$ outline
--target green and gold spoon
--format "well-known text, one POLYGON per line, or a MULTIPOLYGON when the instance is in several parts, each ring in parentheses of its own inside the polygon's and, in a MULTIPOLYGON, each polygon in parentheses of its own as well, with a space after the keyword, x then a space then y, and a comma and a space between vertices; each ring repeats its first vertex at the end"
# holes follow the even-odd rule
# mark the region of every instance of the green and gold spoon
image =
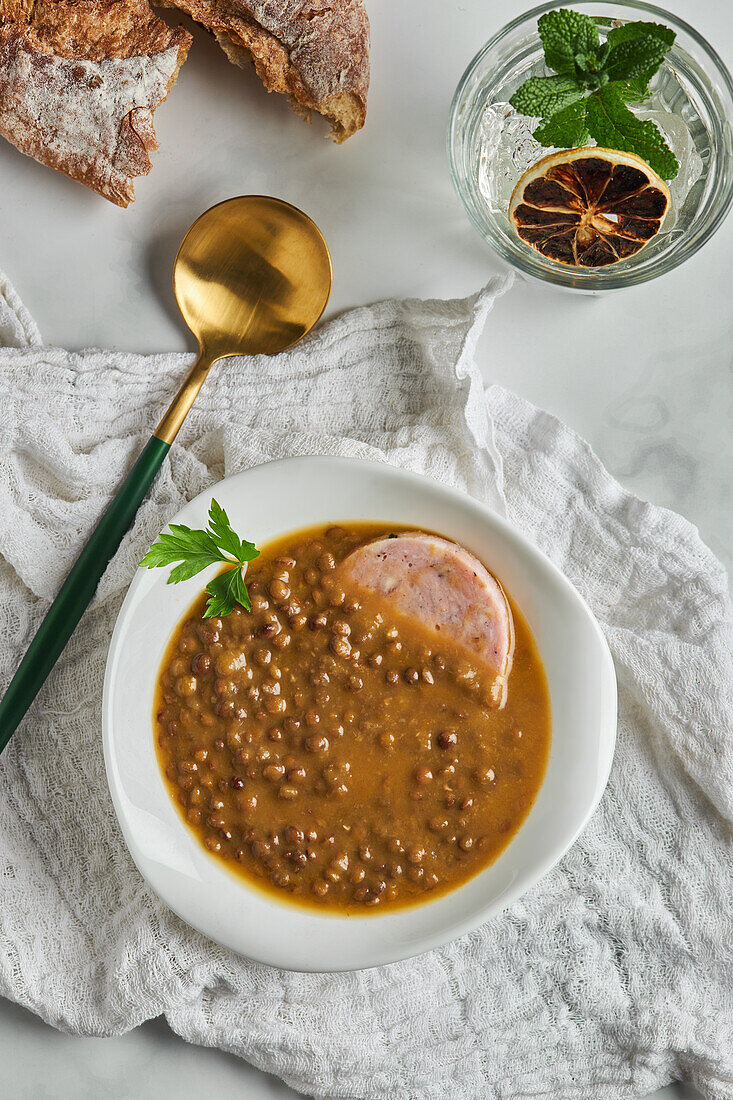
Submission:
POLYGON ((0 753, 4 748, 52 669, 93 596, 100 579, 120 543, 161 466, 213 363, 235 355, 276 354, 297 343, 316 323, 324 310, 331 290, 332 274, 329 250, 317 226, 302 211, 276 198, 246 195, 220 203, 204 213, 187 232, 176 257, 173 280, 175 294, 184 319, 199 343, 200 355, 154 433, 99 522, 39 628, 0 703, 0 753))

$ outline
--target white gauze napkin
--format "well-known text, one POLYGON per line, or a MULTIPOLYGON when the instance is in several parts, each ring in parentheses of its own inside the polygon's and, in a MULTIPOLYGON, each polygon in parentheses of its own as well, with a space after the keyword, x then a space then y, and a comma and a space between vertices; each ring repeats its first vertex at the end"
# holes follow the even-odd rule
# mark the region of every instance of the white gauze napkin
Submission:
MULTIPOLYGON (((161 1012, 185 1039, 232 1052, 318 1096, 399 1100, 514 1100, 521 1097, 598 1100, 640 1096, 676 1077, 687 1078, 714 1100, 733 1097, 733 738, 730 726, 730 623, 724 570, 682 517, 632 498, 609 476, 587 445, 559 422, 497 386, 485 392, 472 352, 493 301, 508 285, 497 279, 474 298, 448 302, 392 301, 348 313, 277 359, 231 360, 213 373, 68 649, 0 761, 0 991, 60 1028, 83 1034, 116 1035, 161 1012), (299 975, 252 964, 191 931, 149 892, 126 851, 107 791, 100 738, 101 689, 108 642, 121 599, 147 546, 184 502, 228 474, 278 456, 321 452, 357 455, 421 471, 497 506, 548 553, 590 602, 604 629, 616 661, 620 698, 618 747, 608 789, 588 828, 559 866, 512 908, 454 944, 402 963, 352 974, 299 975)), ((191 360, 183 355, 138 356, 92 350, 77 354, 43 346, 37 328, 7 284, 0 281, 0 338, 0 390, 0 686, 5 684, 84 541, 141 448, 191 360)))

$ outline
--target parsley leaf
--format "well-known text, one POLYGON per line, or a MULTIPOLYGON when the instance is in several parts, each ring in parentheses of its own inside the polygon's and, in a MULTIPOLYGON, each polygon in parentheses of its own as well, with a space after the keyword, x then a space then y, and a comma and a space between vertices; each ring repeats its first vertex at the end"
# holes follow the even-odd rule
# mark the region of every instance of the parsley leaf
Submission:
POLYGON ((240 566, 224 571, 210 581, 206 589, 209 596, 204 617, 224 617, 230 613, 236 602, 249 611, 251 606, 249 597, 240 566))
POLYGON ((558 148, 575 148, 587 144, 592 137, 599 145, 640 155, 664 179, 673 179, 680 166, 654 122, 640 120, 627 108, 626 103, 640 103, 649 97, 649 82, 659 68, 675 39, 674 31, 660 24, 644 21, 624 23, 608 31, 605 42, 600 43, 597 21, 574 10, 561 8, 543 14, 537 22, 547 65, 556 75, 544 77, 530 77, 512 95, 510 103, 518 112, 542 119, 533 134, 541 144, 558 148))
POLYGON ((253 543, 241 540, 232 529, 227 515, 223 508, 212 498, 209 515, 211 531, 221 549, 230 554, 237 560, 241 562, 252 560, 258 556, 259 552, 253 543))
POLYGON ((213 564, 225 563, 230 567, 211 580, 206 588, 209 598, 203 618, 227 616, 237 603, 249 611, 251 606, 244 578, 246 564, 258 556, 259 552, 253 543, 241 539, 232 528, 227 514, 213 498, 209 512, 209 528, 202 530, 192 529, 184 525, 170 525, 169 530, 161 534, 140 563, 145 568, 165 567, 177 563, 171 572, 166 583, 178 583, 189 579, 213 564))
POLYGON ((655 172, 664 179, 674 179, 679 169, 678 162, 654 122, 640 120, 628 109, 623 97, 613 84, 608 84, 589 97, 587 108, 587 124, 591 135, 600 146, 635 153, 643 158, 655 172))
POLYGON ((207 565, 218 560, 218 547, 208 531, 194 531, 183 525, 171 525, 168 533, 162 533, 158 540, 150 549, 143 562, 149 568, 171 564, 176 561, 185 561, 195 557, 207 557, 207 565))

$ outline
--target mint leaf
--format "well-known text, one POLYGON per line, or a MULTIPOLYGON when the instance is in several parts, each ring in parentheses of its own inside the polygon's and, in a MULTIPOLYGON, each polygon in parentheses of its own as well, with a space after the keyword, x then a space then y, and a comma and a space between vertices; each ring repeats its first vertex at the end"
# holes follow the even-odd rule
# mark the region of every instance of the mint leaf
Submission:
POLYGON ((625 102, 638 103, 642 102, 649 97, 650 91, 647 82, 642 79, 636 79, 629 81, 618 81, 613 84, 625 102))
POLYGON ((676 37, 675 32, 664 25, 651 22, 639 21, 632 21, 613 28, 608 32, 606 41, 612 47, 620 43, 643 35, 647 35, 658 39, 665 43, 670 48, 676 37))
POLYGON ((227 514, 213 498, 209 512, 209 528, 202 530, 191 529, 185 525, 170 525, 169 530, 161 534, 140 563, 145 568, 165 567, 177 563, 168 577, 168 583, 177 583, 188 580, 211 565, 221 561, 233 567, 212 580, 206 590, 209 596, 204 617, 229 615, 236 602, 250 611, 250 602, 244 578, 244 565, 258 556, 259 552, 253 543, 241 539, 231 527, 227 514))
POLYGON ((242 573, 242 568, 238 566, 232 569, 226 570, 210 581, 206 588, 209 597, 203 618, 224 617, 231 613, 236 603, 241 604, 246 610, 250 610, 251 606, 242 573))
POLYGON ((538 22, 538 28, 543 44, 547 65, 557 73, 561 74, 574 72, 576 54, 583 54, 597 49, 600 43, 596 24, 587 16, 568 9, 556 9, 541 16, 538 22))
POLYGON ((605 64, 605 71, 610 81, 639 79, 647 81, 655 74, 662 62, 669 48, 663 41, 648 35, 642 35, 639 37, 622 41, 611 49, 605 64))
POLYGON ((543 118, 548 118, 569 104, 574 102, 584 94, 573 78, 563 75, 545 77, 535 77, 527 79, 514 94, 509 101, 512 106, 523 114, 543 118))
POLYGON ((675 178, 679 169, 678 162, 654 122, 640 120, 629 110, 622 96, 614 84, 607 84, 589 97, 587 101, 587 122, 588 130, 599 146, 634 153, 640 156, 658 175, 667 180, 675 178))
POLYGON ((588 143, 590 137, 586 120, 586 112, 588 99, 586 98, 571 104, 540 123, 534 132, 535 139, 544 146, 553 146, 557 148, 575 148, 580 147, 588 143))

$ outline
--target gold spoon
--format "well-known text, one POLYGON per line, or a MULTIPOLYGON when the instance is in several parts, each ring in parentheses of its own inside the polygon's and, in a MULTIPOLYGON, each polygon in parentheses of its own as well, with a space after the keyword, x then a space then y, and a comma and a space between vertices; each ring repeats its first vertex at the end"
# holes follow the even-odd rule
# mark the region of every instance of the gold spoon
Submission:
POLYGON ((199 343, 200 355, 154 433, 94 531, 39 628, 0 703, 0 748, 2 752, 60 655, 92 597, 107 564, 119 546, 214 362, 234 355, 275 354, 295 344, 317 323, 328 301, 333 277, 328 247, 316 225, 303 212, 281 200, 264 196, 244 196, 220 203, 202 214, 187 233, 176 256, 173 280, 175 294, 184 319, 199 343))

